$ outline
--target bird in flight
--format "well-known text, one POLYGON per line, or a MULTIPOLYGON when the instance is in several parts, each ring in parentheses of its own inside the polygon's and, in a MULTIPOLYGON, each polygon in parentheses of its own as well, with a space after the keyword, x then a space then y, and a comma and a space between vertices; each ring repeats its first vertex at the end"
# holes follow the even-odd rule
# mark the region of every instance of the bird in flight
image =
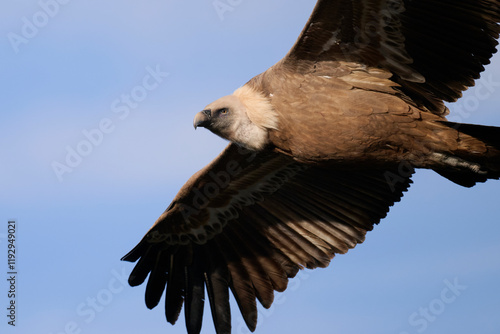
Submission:
POLYGON ((288 282, 300 269, 326 267, 336 254, 343 254, 363 241, 367 232, 382 219, 408 188, 415 168, 431 169, 458 185, 472 188, 476 183, 500 178, 500 127, 449 122, 445 116, 450 112, 443 102, 454 102, 477 79, 496 49, 500 28, 500 1, 494 0, 319 0, 295 44, 283 59, 227 96, 210 103, 194 117, 194 128, 203 127, 230 142, 220 155, 190 178, 140 242, 122 260, 137 262, 130 275, 129 285, 138 286, 148 278, 145 295, 147 308, 154 308, 165 293, 165 319, 173 324, 178 320, 183 304, 187 333, 200 333, 206 292, 216 333, 231 333, 230 299, 230 290, 248 327, 253 332, 257 323, 257 301, 267 309, 272 305, 275 291, 285 291, 288 282))

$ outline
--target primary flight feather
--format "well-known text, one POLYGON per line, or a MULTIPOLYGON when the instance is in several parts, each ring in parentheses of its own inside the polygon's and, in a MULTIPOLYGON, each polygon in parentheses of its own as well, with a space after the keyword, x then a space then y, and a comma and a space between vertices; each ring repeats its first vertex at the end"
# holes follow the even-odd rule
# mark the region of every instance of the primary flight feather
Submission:
POLYGON ((326 267, 335 255, 344 253, 363 241, 366 233, 386 215, 390 206, 399 201, 409 186, 414 167, 431 169, 459 185, 470 187, 479 182, 500 178, 500 128, 448 122, 444 101, 453 102, 476 80, 496 49, 500 26, 500 1, 493 0, 319 0, 296 43, 282 60, 229 95, 212 102, 194 117, 194 128, 203 127, 232 142, 215 160, 191 177, 140 242, 123 260, 138 261, 129 278, 132 287, 143 283, 149 275, 146 291, 146 305, 153 309, 165 293, 165 315, 170 324, 177 321, 183 305, 188 333, 200 333, 206 290, 217 333, 229 333, 231 329, 229 290, 233 294, 248 328, 253 331, 257 323, 257 300, 266 308, 271 306, 275 291, 285 291, 288 280, 303 268, 326 267))

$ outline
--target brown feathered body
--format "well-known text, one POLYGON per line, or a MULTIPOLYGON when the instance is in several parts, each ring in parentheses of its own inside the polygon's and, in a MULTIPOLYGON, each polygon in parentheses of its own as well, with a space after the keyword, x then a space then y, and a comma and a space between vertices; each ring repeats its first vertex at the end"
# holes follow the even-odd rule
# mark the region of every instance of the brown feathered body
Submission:
POLYGON ((471 178, 478 181, 498 177, 500 170, 500 154, 498 144, 488 131, 492 128, 476 126, 479 137, 460 131, 460 124, 448 123, 444 115, 433 113, 413 100, 398 89, 399 85, 391 80, 392 72, 344 62, 332 62, 328 67, 324 64, 321 72, 295 73, 288 70, 280 63, 245 84, 255 93, 267 98, 279 121, 278 127, 268 130, 269 142, 272 149, 306 163, 325 163, 341 168, 391 167, 400 163, 409 163, 415 167, 434 169, 439 172, 462 172, 464 180, 471 178), (481 133, 486 139, 479 138, 481 133))
POLYGON ((336 254, 343 254, 363 241, 367 232, 385 216, 391 206, 401 198, 410 185, 414 168, 429 168, 458 184, 468 187, 500 176, 500 128, 448 122, 445 118, 449 111, 443 103, 458 100, 462 91, 473 84, 495 51, 500 30, 500 3, 496 0, 319 0, 297 42, 282 60, 238 89, 231 95, 216 100, 195 116, 194 126, 206 128, 231 142, 217 158, 189 179, 138 245, 122 259, 137 263, 128 280, 134 286, 143 283, 149 275, 146 291, 146 305, 151 308, 157 305, 164 293, 166 320, 175 324, 183 304, 188 333, 200 333, 206 289, 217 333, 229 333, 231 329, 229 290, 233 294, 248 327, 253 331, 257 323, 257 300, 265 307, 271 307, 275 291, 285 291, 288 280, 303 268, 326 267, 336 254))

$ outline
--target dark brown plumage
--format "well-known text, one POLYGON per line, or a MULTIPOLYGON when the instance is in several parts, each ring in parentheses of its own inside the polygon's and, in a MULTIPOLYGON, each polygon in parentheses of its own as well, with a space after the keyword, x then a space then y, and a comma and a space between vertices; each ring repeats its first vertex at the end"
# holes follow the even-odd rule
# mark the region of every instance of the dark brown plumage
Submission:
POLYGON ((326 267, 335 254, 343 254, 363 241, 366 233, 386 215, 390 207, 401 198, 410 185, 413 168, 429 168, 458 184, 469 187, 477 183, 500 178, 500 128, 447 122, 445 116, 448 112, 443 101, 455 101, 467 87, 472 85, 496 49, 500 18, 500 2, 492 0, 425 0, 413 1, 391 0, 319 0, 309 20, 294 46, 282 60, 228 96, 213 102, 195 116, 194 127, 204 127, 232 142, 213 162, 191 177, 139 244, 122 259, 137 263, 128 280, 132 286, 142 284, 149 275, 146 290, 146 306, 152 308, 158 304, 165 289, 165 309, 167 321, 176 323, 183 305, 188 333, 200 333, 206 287, 216 332, 230 333, 229 290, 233 293, 248 328, 253 331, 257 323, 257 300, 265 307, 271 307, 275 291, 285 291, 288 280, 303 268, 326 267))

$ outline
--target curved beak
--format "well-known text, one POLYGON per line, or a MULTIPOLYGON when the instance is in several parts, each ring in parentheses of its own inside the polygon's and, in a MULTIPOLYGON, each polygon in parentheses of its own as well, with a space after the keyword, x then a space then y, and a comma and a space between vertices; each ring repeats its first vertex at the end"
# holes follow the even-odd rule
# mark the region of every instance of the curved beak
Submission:
POLYGON ((207 109, 206 110, 196 113, 193 123, 193 125, 195 129, 198 127, 206 127, 210 125, 211 121, 211 111, 207 109))

